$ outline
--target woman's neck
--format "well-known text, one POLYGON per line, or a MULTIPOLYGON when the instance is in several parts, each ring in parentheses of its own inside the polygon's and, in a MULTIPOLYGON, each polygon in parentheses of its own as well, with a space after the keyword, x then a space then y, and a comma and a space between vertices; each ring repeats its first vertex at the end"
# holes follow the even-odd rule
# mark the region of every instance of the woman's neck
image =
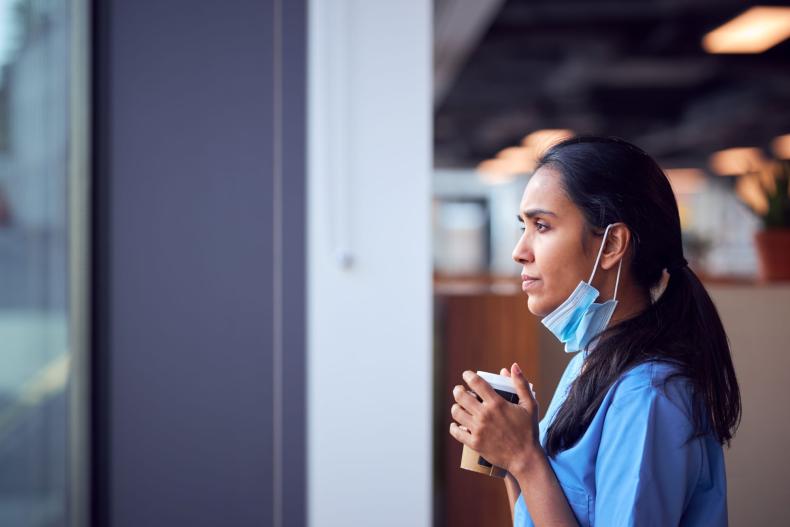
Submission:
POLYGON ((634 317, 649 307, 651 301, 649 292, 645 291, 638 287, 630 280, 622 280, 618 289, 618 303, 611 320, 609 326, 613 325, 621 321, 634 317))

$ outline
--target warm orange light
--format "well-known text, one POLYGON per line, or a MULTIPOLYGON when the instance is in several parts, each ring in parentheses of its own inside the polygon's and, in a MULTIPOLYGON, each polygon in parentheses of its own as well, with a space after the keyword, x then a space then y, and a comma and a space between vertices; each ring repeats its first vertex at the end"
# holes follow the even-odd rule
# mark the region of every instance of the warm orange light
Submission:
POLYGON ((477 167, 477 171, 480 177, 484 182, 494 184, 506 183, 512 181, 520 174, 527 174, 533 172, 537 161, 541 154, 550 146, 573 135, 573 131, 562 129, 547 129, 534 132, 523 138, 521 146, 514 146, 505 148, 498 153, 495 158, 483 161, 477 167))
POLYGON ((703 170, 692 168, 677 168, 675 169, 666 169, 664 170, 675 194, 692 194, 700 192, 705 185, 706 181, 703 170))
POLYGON ((790 134, 785 135, 779 136, 774 139, 771 144, 772 150, 777 159, 790 159, 790 134))
POLYGON ((508 183, 514 180, 519 172, 513 163, 505 159, 494 158, 483 161, 479 163, 476 169, 481 180, 489 184, 501 184, 508 183))
POLYGON ((750 206, 753 210, 759 214, 764 214, 768 208, 768 203, 763 189, 760 182, 759 178, 751 175, 739 177, 736 182, 735 190, 740 199, 750 206))
POLYGON ((756 172, 760 171, 764 168, 767 161, 764 157, 760 149, 752 147, 741 147, 737 148, 731 148, 717 152, 710 156, 709 163, 712 170, 719 175, 726 176, 730 176, 756 172))
POLYGON ((528 134, 522 141, 522 146, 532 149, 537 160, 549 147, 561 141, 574 136, 573 131, 566 129, 542 129, 528 134))
POLYGON ((790 7, 777 7, 757 6, 750 9, 707 34, 703 39, 703 48, 710 53, 760 53, 782 42, 790 36, 790 7))
POLYGON ((500 159, 515 159, 520 160, 533 158, 532 157, 533 154, 530 148, 514 146, 505 148, 498 153, 496 157, 500 159))
POLYGON ((516 173, 530 173, 534 170, 537 159, 532 149, 525 147, 508 147, 499 152, 495 158, 506 161, 510 166, 512 171, 516 173))

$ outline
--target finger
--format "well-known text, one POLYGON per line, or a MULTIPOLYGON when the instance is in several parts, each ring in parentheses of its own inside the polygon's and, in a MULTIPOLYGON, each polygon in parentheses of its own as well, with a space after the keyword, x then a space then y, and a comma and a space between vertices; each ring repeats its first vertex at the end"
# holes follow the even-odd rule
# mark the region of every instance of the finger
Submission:
POLYGON ((468 446, 472 438, 471 433, 467 430, 461 428, 456 422, 451 422, 449 432, 451 436, 461 443, 468 446))
POLYGON ((455 421, 464 426, 468 428, 472 426, 473 422, 472 415, 467 412, 462 406, 457 403, 451 407, 451 415, 455 421))
POLYGON ((513 383, 519 397, 519 403, 522 404, 532 411, 537 411, 537 403, 532 388, 532 384, 528 382, 518 364, 514 363, 511 368, 511 374, 513 381, 513 383))
POLYGON ((501 398, 488 383, 474 372, 468 370, 463 373, 463 378, 466 383, 479 395, 483 402, 495 400, 497 401, 501 398))
POLYGON ((456 402, 468 413, 473 416, 478 414, 480 412, 482 404, 473 393, 468 392, 465 387, 461 385, 456 385, 453 390, 453 395, 456 402))
POLYGON ((502 368, 500 372, 500 375, 509 377, 511 376, 510 371, 506 368, 502 368))

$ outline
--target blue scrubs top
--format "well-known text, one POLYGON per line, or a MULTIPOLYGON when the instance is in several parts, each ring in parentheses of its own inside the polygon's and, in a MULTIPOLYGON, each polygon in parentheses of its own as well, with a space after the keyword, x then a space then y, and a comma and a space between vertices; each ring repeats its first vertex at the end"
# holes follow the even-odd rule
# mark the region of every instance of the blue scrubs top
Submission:
MULTIPOLYGON (((622 375, 609 390, 588 429, 575 445, 549 460, 580 526, 727 526, 726 479, 722 447, 711 434, 683 444, 693 431, 691 385, 687 379, 673 378, 662 391, 663 380, 674 371, 671 364, 653 361, 638 365, 622 375)), ((549 425, 567 394, 567 390, 580 371, 585 354, 578 353, 568 364, 547 411, 539 424, 540 442, 545 448, 545 436, 549 425)), ((534 526, 521 493, 514 508, 514 527, 534 526)))

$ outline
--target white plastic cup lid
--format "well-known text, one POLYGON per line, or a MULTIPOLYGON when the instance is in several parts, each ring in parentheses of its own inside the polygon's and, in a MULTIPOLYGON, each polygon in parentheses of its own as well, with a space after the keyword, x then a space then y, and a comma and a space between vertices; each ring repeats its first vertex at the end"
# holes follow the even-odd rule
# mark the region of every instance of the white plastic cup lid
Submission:
POLYGON ((511 393, 516 394, 517 392, 510 377, 505 376, 483 371, 477 371, 476 373, 487 382, 496 390, 505 391, 511 393))

